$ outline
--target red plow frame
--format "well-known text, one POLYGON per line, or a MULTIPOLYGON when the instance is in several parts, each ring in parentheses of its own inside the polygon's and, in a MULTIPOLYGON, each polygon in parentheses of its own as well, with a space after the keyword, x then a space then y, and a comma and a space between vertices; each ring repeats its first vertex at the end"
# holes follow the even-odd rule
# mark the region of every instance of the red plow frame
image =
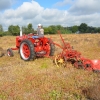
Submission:
POLYGON ((100 72, 100 60, 91 60, 81 56, 81 53, 76 50, 74 50, 72 46, 68 43, 65 43, 64 39, 63 39, 61 34, 59 30, 58 32, 63 43, 63 46, 59 45, 60 44, 54 43, 54 44, 62 49, 62 52, 58 54, 55 58, 55 60, 54 60, 57 66, 61 65, 66 66, 66 63, 69 62, 75 67, 78 68, 80 68, 92 71, 99 72, 100 72))

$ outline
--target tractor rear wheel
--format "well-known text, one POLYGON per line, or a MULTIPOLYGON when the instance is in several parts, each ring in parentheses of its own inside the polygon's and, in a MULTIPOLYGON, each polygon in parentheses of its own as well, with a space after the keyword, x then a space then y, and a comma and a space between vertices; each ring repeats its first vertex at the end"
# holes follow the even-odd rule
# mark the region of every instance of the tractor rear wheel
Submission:
POLYGON ((33 60, 35 59, 35 54, 34 47, 31 41, 29 40, 23 40, 20 45, 20 49, 19 50, 20 56, 22 59, 26 61, 33 60))
POLYGON ((14 56, 13 52, 11 48, 10 48, 8 49, 7 50, 7 56, 12 57, 14 56))

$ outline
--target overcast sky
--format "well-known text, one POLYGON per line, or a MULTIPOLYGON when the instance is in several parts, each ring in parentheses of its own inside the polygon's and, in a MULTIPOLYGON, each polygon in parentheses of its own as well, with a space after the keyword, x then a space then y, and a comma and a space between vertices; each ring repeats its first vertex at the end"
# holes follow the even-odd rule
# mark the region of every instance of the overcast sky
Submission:
POLYGON ((30 23, 32 23, 34 29, 35 28, 36 28, 38 23, 41 23, 43 26, 56 25, 68 26, 79 25, 82 23, 85 23, 89 25, 89 26, 93 26, 100 27, 100 20, 99 22, 100 16, 100 0, 44 0, 46 1, 42 0, 0 0, 0 24, 3 26, 4 30, 7 30, 9 25, 13 25, 26 26, 30 23))

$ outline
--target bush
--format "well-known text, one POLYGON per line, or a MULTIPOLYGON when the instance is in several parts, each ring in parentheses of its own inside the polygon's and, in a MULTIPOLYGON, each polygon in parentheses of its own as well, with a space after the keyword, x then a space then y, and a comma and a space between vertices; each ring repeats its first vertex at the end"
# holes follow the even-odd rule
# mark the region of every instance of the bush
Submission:
POLYGON ((7 31, 5 31, 4 33, 3 31, 3 36, 11 36, 13 34, 7 31))
POLYGON ((0 32, 0 37, 2 37, 3 36, 3 32, 0 32))

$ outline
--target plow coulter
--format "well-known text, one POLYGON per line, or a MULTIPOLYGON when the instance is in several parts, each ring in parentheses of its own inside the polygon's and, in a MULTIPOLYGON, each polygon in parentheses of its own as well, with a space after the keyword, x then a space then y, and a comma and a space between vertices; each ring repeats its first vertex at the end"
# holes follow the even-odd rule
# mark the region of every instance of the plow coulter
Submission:
POLYGON ((59 54, 54 57, 54 62, 59 68, 61 66, 66 67, 67 65, 67 63, 71 63, 74 67, 80 69, 84 69, 97 72, 100 72, 100 60, 91 60, 81 56, 81 53, 76 50, 74 50, 72 46, 68 43, 66 43, 62 37, 62 36, 60 32, 58 32, 62 41, 63 45, 63 46, 60 45, 56 43, 54 43, 55 45, 62 49, 62 50, 59 54))

